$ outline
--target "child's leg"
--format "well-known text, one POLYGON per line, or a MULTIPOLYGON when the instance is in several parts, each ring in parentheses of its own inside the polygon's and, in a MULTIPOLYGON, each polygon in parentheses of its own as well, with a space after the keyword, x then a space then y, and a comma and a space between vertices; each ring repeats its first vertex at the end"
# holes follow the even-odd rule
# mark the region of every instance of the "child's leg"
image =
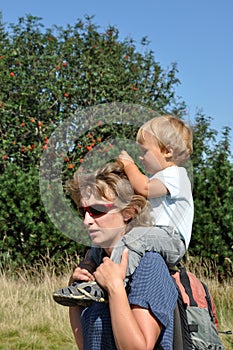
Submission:
MULTIPOLYGON (((161 254, 169 267, 174 266, 182 258, 186 251, 185 246, 180 236, 173 228, 164 226, 162 227, 154 226, 152 227, 136 227, 126 234, 123 237, 114 248, 111 255, 111 259, 116 263, 120 263, 122 252, 126 246, 129 250, 128 266, 126 272, 125 285, 127 285, 130 275, 132 275, 138 265, 141 258, 145 253, 147 251, 155 251, 161 254)), ((96 282, 91 282, 87 283, 83 283, 79 283, 74 286, 64 288, 54 293, 53 296, 54 300, 59 303, 66 306, 80 305, 84 306, 93 301, 106 302, 106 295, 104 291, 96 282)), ((101 262, 101 250, 91 249, 87 256, 87 260, 90 259, 98 266, 101 262)))
POLYGON ((111 255, 111 259, 116 263, 120 263, 123 250, 127 247, 129 251, 128 260, 128 265, 126 273, 126 280, 128 280, 129 276, 132 275, 138 265, 141 258, 146 252, 146 239, 147 231, 151 229, 148 227, 136 227, 124 235, 114 248, 111 255))
POLYGON ((185 244, 180 235, 173 227, 167 226, 155 226, 150 228, 147 233, 146 238, 146 250, 151 250, 156 251, 162 255, 167 265, 170 267, 174 266, 182 259, 186 252, 185 244))

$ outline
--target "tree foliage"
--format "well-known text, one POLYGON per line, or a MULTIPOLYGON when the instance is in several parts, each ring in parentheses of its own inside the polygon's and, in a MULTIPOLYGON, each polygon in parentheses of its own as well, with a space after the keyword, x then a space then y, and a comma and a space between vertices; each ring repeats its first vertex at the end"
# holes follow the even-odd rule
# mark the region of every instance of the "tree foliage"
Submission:
POLYGON ((233 214, 232 200, 233 196, 233 166, 229 159, 232 159, 230 144, 230 129, 227 127, 223 128, 222 137, 218 143, 216 140, 217 132, 210 127, 211 118, 205 117, 201 112, 196 115, 194 130, 194 154, 193 158, 194 178, 194 183, 193 194, 195 202, 195 214, 192 240, 190 250, 191 253, 205 258, 209 258, 215 261, 220 266, 224 266, 227 270, 232 264, 233 228, 232 220, 233 214))
MULTIPOLYGON (((47 149, 50 135, 62 122, 76 113, 92 106, 115 102, 139 105, 160 113, 170 112, 183 117, 186 104, 176 96, 176 87, 179 83, 177 65, 173 64, 165 70, 157 62, 146 38, 142 39, 140 52, 132 38, 120 40, 118 29, 110 25, 103 33, 93 22, 93 18, 88 17, 64 28, 60 27, 44 28, 40 18, 29 15, 18 19, 18 23, 8 27, 1 22, 0 29, 0 74, 1 78, 0 105, 0 155, 1 211, 0 246, 3 259, 32 263, 49 249, 51 256, 56 258, 64 251, 71 253, 82 248, 61 234, 51 223, 42 204, 39 191, 39 176, 38 171, 42 152, 47 149)), ((225 128, 219 142, 215 139, 216 131, 210 129, 210 120, 203 115, 197 114, 194 125, 194 153, 193 157, 195 213, 193 236, 190 248, 190 254, 198 254, 221 262, 226 258, 232 259, 232 237, 233 231, 231 202, 232 194, 232 170, 229 129, 225 128)), ((66 177, 70 176, 78 162, 97 145, 111 138, 112 134, 126 136, 134 140, 137 129, 116 125, 102 124, 95 130, 85 132, 76 145, 76 151, 64 156, 64 172, 66 177)))

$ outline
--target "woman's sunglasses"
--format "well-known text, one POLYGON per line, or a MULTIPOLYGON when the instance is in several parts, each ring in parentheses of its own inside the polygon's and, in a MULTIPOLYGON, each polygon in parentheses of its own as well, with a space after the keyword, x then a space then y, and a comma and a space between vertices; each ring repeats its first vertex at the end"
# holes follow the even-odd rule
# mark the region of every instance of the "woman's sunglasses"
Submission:
POLYGON ((96 204, 89 206, 82 206, 78 208, 78 212, 81 217, 84 218, 85 218, 86 211, 94 219, 102 216, 108 213, 111 209, 115 208, 115 205, 112 203, 108 203, 106 204, 96 204))

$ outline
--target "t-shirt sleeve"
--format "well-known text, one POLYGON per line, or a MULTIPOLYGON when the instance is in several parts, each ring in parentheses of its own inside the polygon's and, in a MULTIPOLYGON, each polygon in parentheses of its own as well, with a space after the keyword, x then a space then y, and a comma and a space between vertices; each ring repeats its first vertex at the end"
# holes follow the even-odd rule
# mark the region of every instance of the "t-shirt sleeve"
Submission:
POLYGON ((168 190, 171 197, 171 198, 175 198, 181 195, 180 191, 181 189, 181 185, 182 183, 182 187, 184 182, 183 175, 180 168, 174 166, 162 170, 155 174, 152 178, 156 178, 164 184, 168 190))
POLYGON ((159 320, 162 325, 166 328, 173 318, 175 305, 177 300, 177 291, 171 276, 170 275, 167 267, 162 257, 157 252, 147 252, 144 257, 140 260, 140 264, 133 274, 132 279, 131 286, 128 298, 131 305, 137 305, 143 308, 150 310, 155 317, 159 320))

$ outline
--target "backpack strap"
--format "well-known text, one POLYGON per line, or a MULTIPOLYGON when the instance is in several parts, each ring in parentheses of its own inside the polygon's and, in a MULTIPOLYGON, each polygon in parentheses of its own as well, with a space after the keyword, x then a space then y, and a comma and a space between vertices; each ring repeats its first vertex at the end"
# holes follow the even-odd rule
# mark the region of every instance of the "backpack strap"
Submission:
POLYGON ((178 293, 178 297, 176 306, 174 310, 174 319, 173 340, 173 350, 191 350, 193 349, 191 336, 190 332, 189 327, 186 310, 186 304, 184 304, 180 290, 174 279, 178 293))
POLYGON ((212 304, 208 288, 207 287, 205 284, 206 283, 201 282, 205 290, 207 303, 208 305, 208 309, 210 317, 212 322, 214 322, 214 317, 212 309, 212 304))
POLYGON ((193 296, 193 295, 190 283, 189 277, 185 269, 185 268, 180 265, 179 264, 180 276, 180 280, 185 289, 186 292, 189 297, 190 302, 190 306, 198 306, 198 305, 195 300, 193 296))
POLYGON ((174 310, 174 320, 173 339, 173 350, 178 350, 178 349, 182 350, 184 349, 183 338, 183 328, 181 322, 180 312, 178 303, 178 301, 174 310))

